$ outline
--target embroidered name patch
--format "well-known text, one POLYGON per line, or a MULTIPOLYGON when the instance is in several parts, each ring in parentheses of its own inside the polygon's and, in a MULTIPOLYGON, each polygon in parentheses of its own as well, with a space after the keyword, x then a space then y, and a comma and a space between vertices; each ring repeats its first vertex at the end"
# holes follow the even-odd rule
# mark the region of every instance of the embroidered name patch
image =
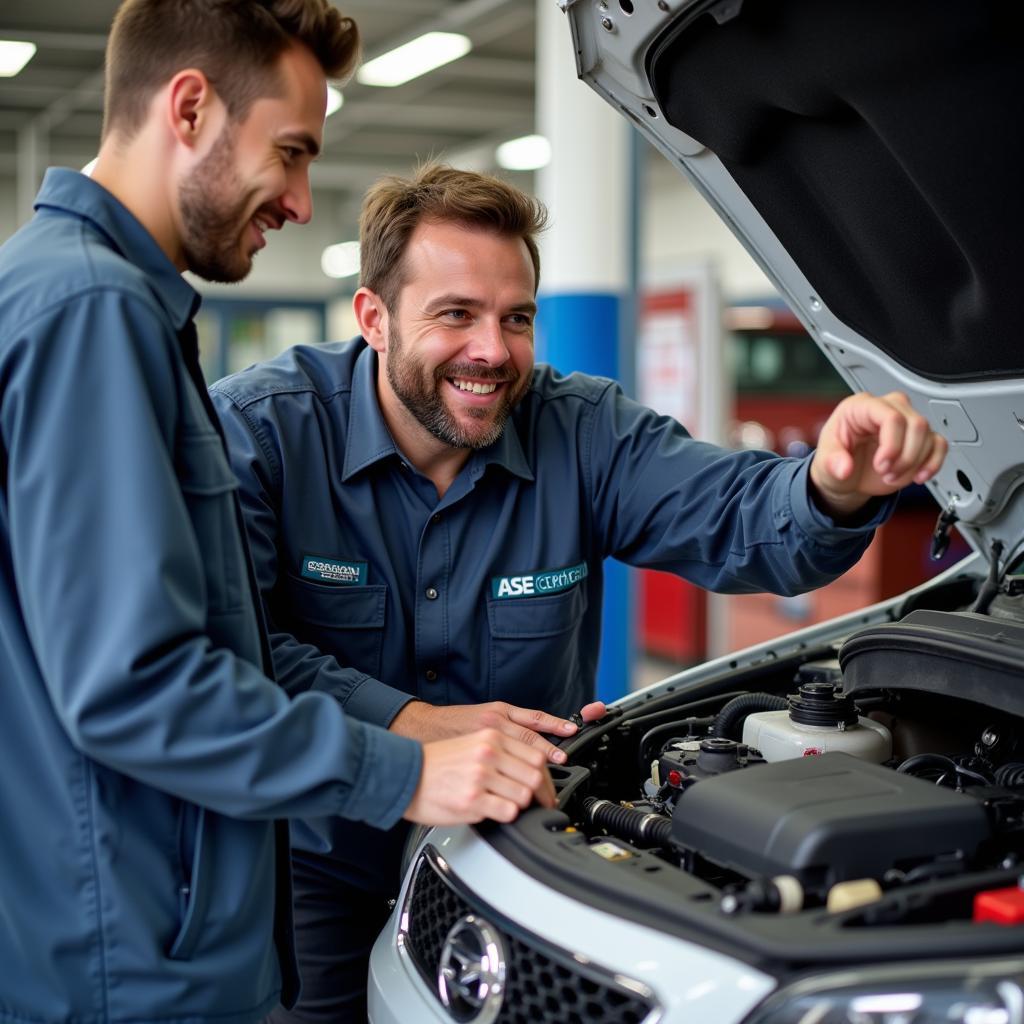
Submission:
POLYGON ((588 576, 588 568, 586 562, 560 569, 544 570, 526 575, 493 577, 491 583, 491 593, 493 598, 500 599, 536 596, 555 593, 570 588, 588 576))
POLYGON ((313 556, 303 556, 301 576, 323 582, 359 585, 365 585, 367 577, 367 563, 359 561, 330 559, 313 556))

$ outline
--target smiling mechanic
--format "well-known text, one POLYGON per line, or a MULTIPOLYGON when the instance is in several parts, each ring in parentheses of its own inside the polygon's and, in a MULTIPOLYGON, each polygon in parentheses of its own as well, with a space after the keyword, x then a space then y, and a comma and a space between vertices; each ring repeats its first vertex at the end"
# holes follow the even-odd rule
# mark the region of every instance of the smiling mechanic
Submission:
MULTIPOLYGON (((539 202, 495 179, 435 165, 422 168, 411 181, 386 178, 368 192, 361 222, 362 283, 353 300, 363 336, 349 343, 299 348, 213 385, 212 396, 227 433, 268 615, 278 678, 290 690, 333 686, 350 713, 420 739, 451 734, 506 715, 509 727, 528 713, 505 705, 466 706, 477 702, 508 701, 566 715, 590 699, 596 677, 604 558, 673 572, 716 591, 796 593, 827 583, 855 563, 892 504, 872 500, 929 478, 944 459, 945 445, 901 395, 849 397, 839 404, 823 429, 814 458, 793 461, 764 452, 734 452, 693 440, 679 424, 628 399, 614 382, 534 365, 533 330, 539 263, 535 238, 545 219, 539 202)), ((297 935, 304 992, 298 1008, 275 1021, 362 1020, 368 952, 396 891, 401 830, 353 835, 321 820, 293 830, 297 935)))

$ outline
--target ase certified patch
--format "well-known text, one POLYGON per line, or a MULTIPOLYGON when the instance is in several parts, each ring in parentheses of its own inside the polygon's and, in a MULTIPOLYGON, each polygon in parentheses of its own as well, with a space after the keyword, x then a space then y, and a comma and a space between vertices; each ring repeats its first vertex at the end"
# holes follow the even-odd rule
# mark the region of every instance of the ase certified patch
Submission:
POLYGON ((342 559, 325 558, 314 556, 303 556, 301 573, 303 577, 323 582, 361 585, 365 585, 367 577, 367 562, 342 559))
POLYGON ((500 599, 536 596, 555 593, 568 589, 588 576, 588 565, 584 562, 576 565, 560 569, 544 570, 525 575, 492 577, 491 592, 493 598, 500 599))

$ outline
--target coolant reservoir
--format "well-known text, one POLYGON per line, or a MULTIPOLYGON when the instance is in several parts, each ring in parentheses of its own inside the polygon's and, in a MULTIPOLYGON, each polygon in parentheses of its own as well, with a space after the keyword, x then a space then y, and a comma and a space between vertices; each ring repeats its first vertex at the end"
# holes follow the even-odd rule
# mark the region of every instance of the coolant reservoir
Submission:
POLYGON ((766 761, 771 762, 838 751, 875 763, 881 763, 889 759, 892 753, 892 736, 886 726, 858 714, 852 699, 837 694, 831 683, 805 683, 796 695, 790 696, 788 710, 757 712, 746 717, 742 737, 743 743, 760 751, 766 761))

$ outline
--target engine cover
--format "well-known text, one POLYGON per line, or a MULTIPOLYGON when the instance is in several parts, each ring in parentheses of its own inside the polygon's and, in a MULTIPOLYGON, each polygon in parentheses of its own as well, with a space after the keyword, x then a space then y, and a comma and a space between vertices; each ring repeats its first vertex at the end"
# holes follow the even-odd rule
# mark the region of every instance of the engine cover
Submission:
POLYGON ((792 874, 806 887, 829 886, 840 881, 866 877, 881 878, 890 868, 906 868, 941 855, 959 853, 971 858, 991 831, 985 808, 973 797, 837 752, 761 765, 703 780, 683 793, 672 819, 672 843, 677 849, 695 851, 711 861, 750 877, 792 874))

